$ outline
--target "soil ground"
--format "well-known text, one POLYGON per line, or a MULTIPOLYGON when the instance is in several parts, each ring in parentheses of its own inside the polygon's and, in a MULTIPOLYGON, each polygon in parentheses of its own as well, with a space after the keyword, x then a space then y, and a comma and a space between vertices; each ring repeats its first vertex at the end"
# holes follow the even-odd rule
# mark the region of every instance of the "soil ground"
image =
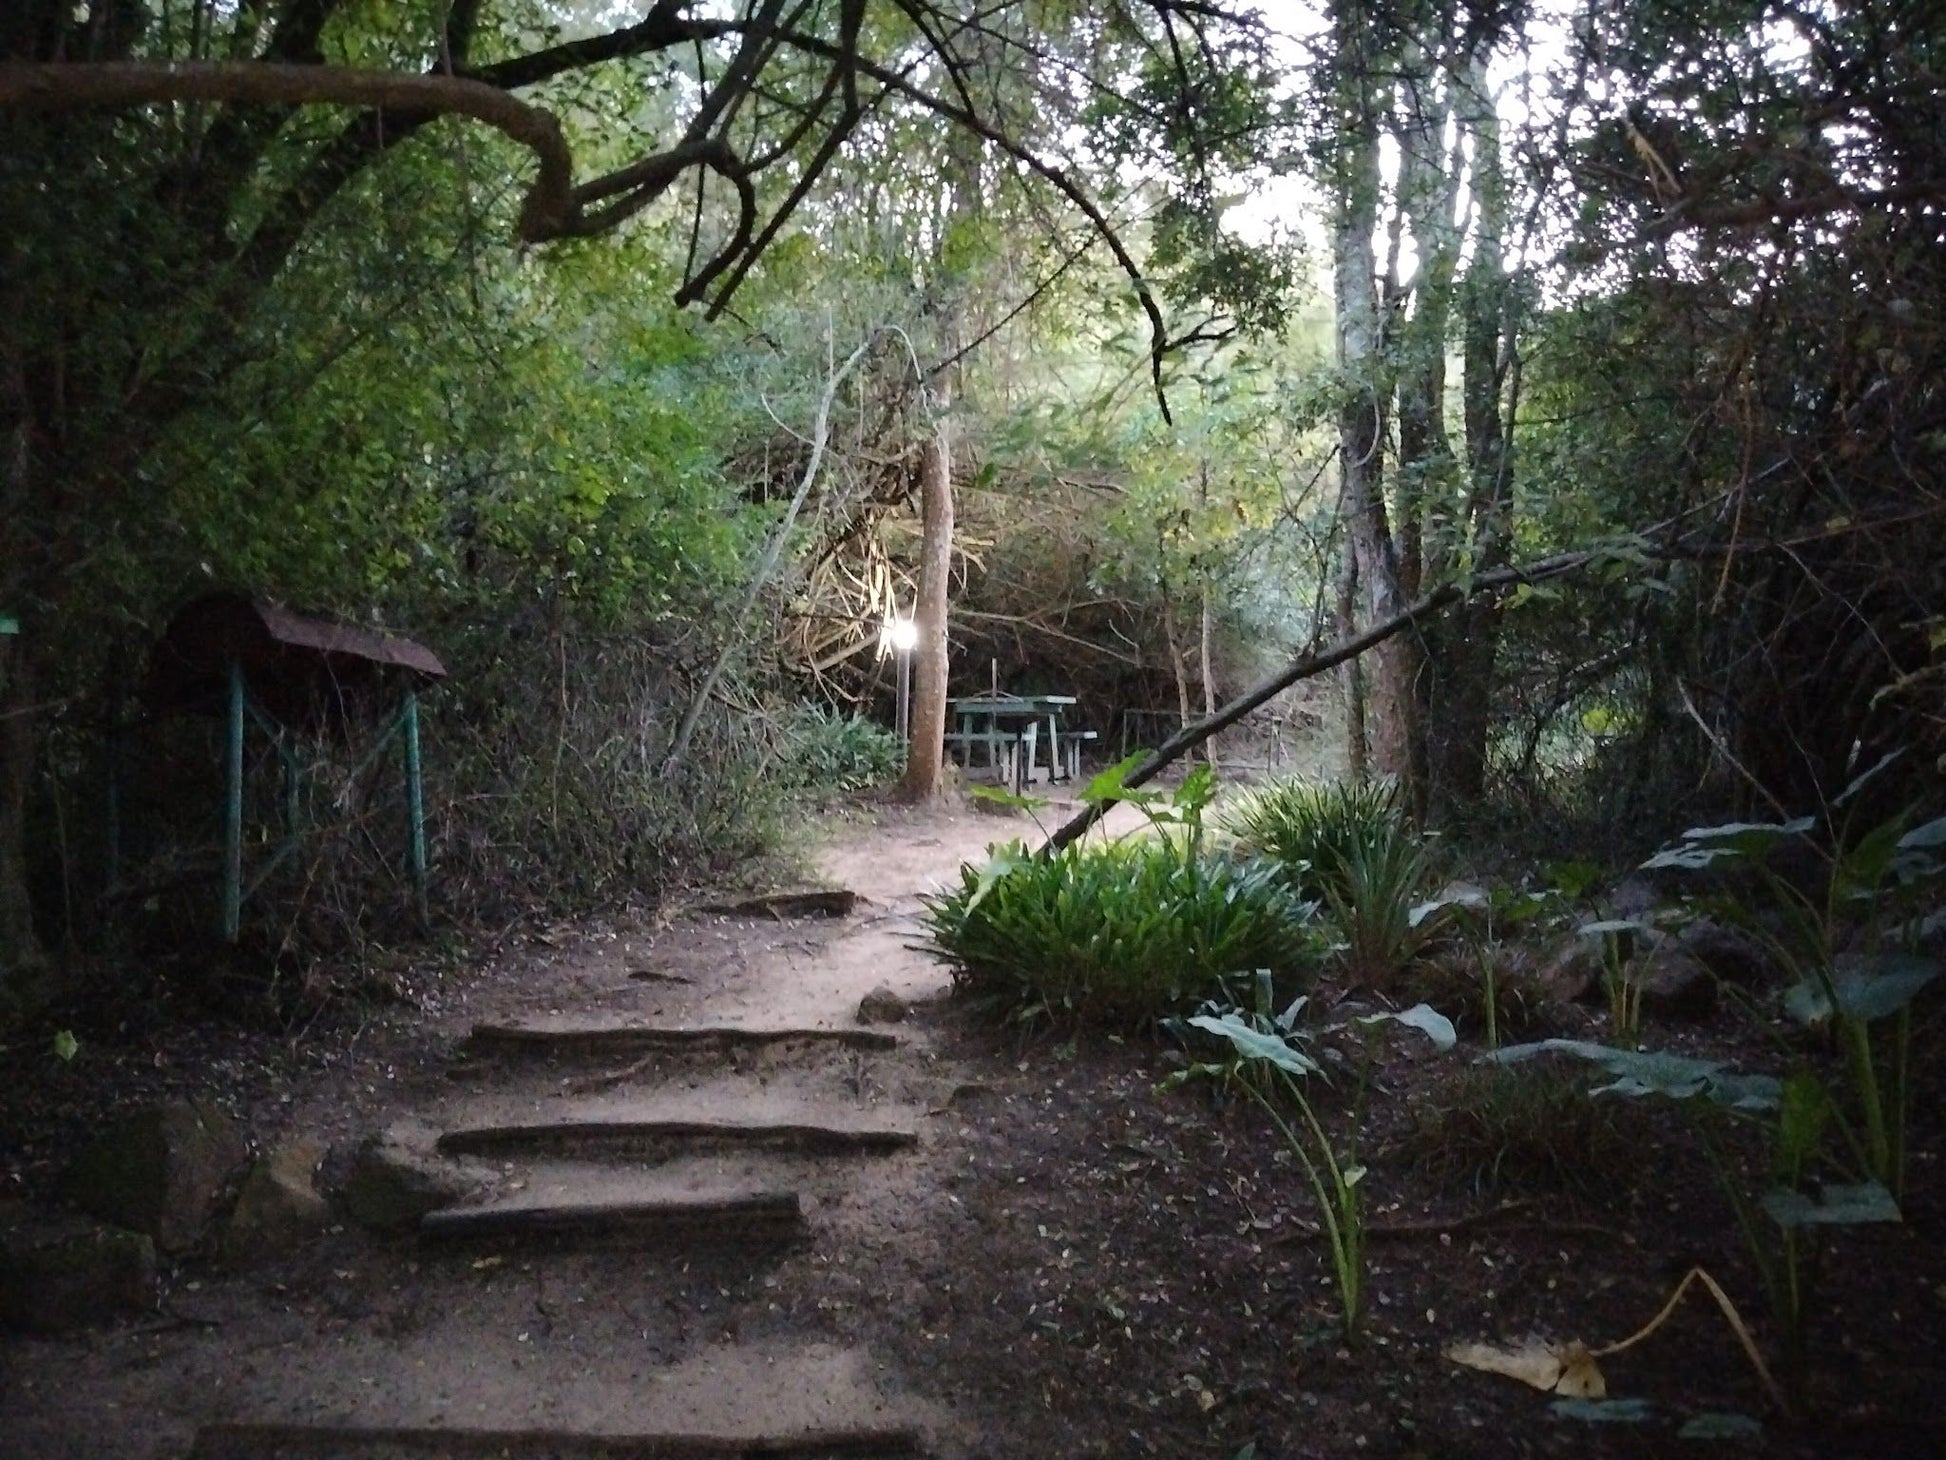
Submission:
MULTIPOLYGON (((969 1456, 1468 1457, 1701 1453, 1783 1456, 1946 1455, 1946 1191, 1936 1070, 1922 1088, 1906 1225, 1844 1233, 1828 1253, 1814 1361, 1820 1422, 1729 1442, 1678 1442, 1674 1425, 1704 1411, 1762 1414, 1762 1396, 1720 1316, 1697 1296, 1650 1341, 1605 1363, 1611 1392, 1653 1405, 1648 1424, 1594 1424, 1553 1416, 1545 1396, 1443 1359, 1454 1341, 1617 1340, 1648 1320, 1691 1265, 1711 1270, 1762 1330, 1757 1284, 1692 1137, 1671 1113, 1637 1105, 1575 1126, 1562 1151, 1500 1133, 1478 1140, 1450 1121, 1476 1048, 1442 1056, 1388 1041, 1369 1100, 1370 1320, 1355 1345, 1340 1336, 1330 1267, 1304 1177, 1252 1104, 1154 1088, 1175 1066, 1161 1041, 1006 1032, 947 999, 947 973, 915 950, 917 897, 994 840, 1032 829, 974 810, 912 811, 865 804, 835 826, 821 871, 868 901, 847 919, 794 921, 666 911, 558 927, 468 966, 419 967, 400 980, 402 1001, 275 1039, 167 1004, 120 1027, 81 1028, 82 1056, 0 1090, 0 1174, 14 1193, 45 1197, 61 1162, 106 1108, 166 1093, 205 1093, 238 1112, 260 1145, 297 1135, 349 1145, 401 1115, 440 1120, 554 1110, 570 1082, 617 1106, 678 1099, 691 1111, 837 1106, 916 1122, 917 1147, 871 1160, 791 1157, 780 1165, 808 1196, 810 1238, 774 1251, 729 1244, 645 1250, 442 1252, 339 1225, 283 1260, 237 1267, 206 1250, 168 1268, 160 1311, 74 1336, 0 1339, 0 1452, 11 1457, 182 1457, 201 1423, 266 1415, 410 1418, 517 1409, 523 1423, 615 1428, 653 1417, 702 1429, 749 1419, 805 1430, 881 1403, 922 1431, 932 1454, 969 1456), (897 1051, 609 1061, 616 1068, 454 1079, 458 1041, 479 1020, 723 1020, 771 1026, 851 1028, 860 996, 882 985, 916 1002, 897 1051)), ((1729 1018, 1678 1037, 1693 1044, 1735 1038, 1729 1018)))

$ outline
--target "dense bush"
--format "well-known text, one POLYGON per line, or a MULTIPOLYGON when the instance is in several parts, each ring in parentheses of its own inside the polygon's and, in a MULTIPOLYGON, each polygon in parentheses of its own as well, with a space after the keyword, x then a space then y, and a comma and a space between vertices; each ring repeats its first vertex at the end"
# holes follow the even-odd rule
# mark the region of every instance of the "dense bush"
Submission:
POLYGON ((1313 908, 1292 894, 1271 866, 1201 856, 1164 838, 1143 837, 1106 845, 1079 845, 1047 858, 1027 857, 1018 845, 1001 852, 984 868, 964 867, 960 886, 928 900, 924 921, 933 947, 953 965, 956 990, 992 1000, 1020 1019, 1046 1018, 1113 1026, 1146 1026, 1221 993, 1224 975, 1270 969, 1284 998, 1315 975, 1321 944, 1311 920, 1313 908))
POLYGON ((785 745, 780 758, 784 781, 794 786, 827 790, 854 790, 889 782, 903 771, 906 747, 893 732, 856 714, 844 714, 820 705, 805 705, 792 716, 785 729, 785 745))

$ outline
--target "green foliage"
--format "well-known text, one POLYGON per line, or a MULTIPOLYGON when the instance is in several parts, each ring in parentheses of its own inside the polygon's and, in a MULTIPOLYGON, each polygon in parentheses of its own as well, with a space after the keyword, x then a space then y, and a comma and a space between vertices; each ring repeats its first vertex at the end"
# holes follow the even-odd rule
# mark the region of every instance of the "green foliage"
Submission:
POLYGON ((893 732, 855 713, 844 714, 821 705, 801 706, 785 724, 782 758, 788 783, 818 790, 853 790, 883 784, 896 778, 905 766, 905 746, 893 732))
MULTIPOLYGON (((1727 890, 1698 900, 1698 905, 1760 940, 1792 978, 1783 1011, 1801 1025, 1832 1028, 1845 1055, 1847 1079, 1839 1118, 1865 1175, 1902 1196, 1906 1165, 1905 1132, 1910 1093, 1911 1000, 1940 973, 1939 960, 1887 945, 1916 940, 1923 918, 1946 885, 1946 863, 1936 855, 1941 821, 1910 828, 1910 813, 1903 811, 1857 835, 1840 828, 1819 884, 1808 890, 1776 868, 1772 856, 1785 846, 1801 844, 1816 822, 1808 816, 1781 823, 1737 823, 1686 830, 1679 843, 1650 857, 1644 867, 1700 871, 1740 870, 1753 880, 1751 897, 1727 890), (1840 953, 1850 930, 1860 923, 1864 953, 1840 953), (1890 1024, 1881 1038, 1874 1025, 1890 1024)), ((1884 760, 1854 780, 1840 803, 1860 790, 1888 764, 1884 760)))
POLYGON ((1349 780, 1319 783, 1290 778, 1270 781, 1235 798, 1220 813, 1216 824, 1246 851, 1272 859, 1299 894, 1320 901, 1350 894, 1348 862, 1359 850, 1391 840, 1404 824, 1396 785, 1385 780, 1349 780))
POLYGON ((1227 1059, 1193 1065, 1162 1082, 1166 1091, 1203 1077, 1241 1086, 1270 1117, 1311 1184, 1330 1251, 1339 1292, 1341 1316, 1347 1338, 1356 1337, 1362 1316, 1366 1263, 1365 1167, 1357 1156, 1364 1097, 1373 1063, 1376 1030, 1390 1022, 1424 1033, 1441 1052, 1452 1049, 1456 1036, 1449 1020, 1424 1004, 1399 1012, 1362 1016, 1338 1027, 1357 1030, 1362 1048, 1347 1137, 1335 1141, 1321 1123, 1305 1088, 1310 1076, 1321 1074, 1320 1063, 1300 1046, 1313 1037, 1290 1021, 1279 1020, 1267 1030, 1260 1020, 1232 1013, 1196 1015, 1187 1025, 1230 1046, 1227 1059), (1237 1064, 1253 1068, 1254 1078, 1237 1080, 1237 1064), (1283 1113, 1287 1105, 1297 1111, 1298 1124, 1291 1123, 1283 1113))
POLYGON ((1081 843, 1050 856, 1030 857, 1016 844, 983 868, 962 867, 960 886, 927 899, 924 922, 931 947, 953 965, 956 990, 996 1003, 1014 1018, 1144 1028, 1218 993, 1225 975, 1265 967, 1288 988, 1315 976, 1318 944, 1306 907, 1265 867, 1203 857, 1160 838, 1142 837, 1107 845, 1081 843))
POLYGON ((1344 781, 1320 784, 1291 779, 1273 782, 1247 793, 1224 810, 1219 823, 1243 849, 1272 859, 1295 892, 1324 902, 1340 935, 1340 960, 1350 982, 1384 988, 1412 959, 1437 926, 1418 902, 1428 871, 1423 848, 1405 823, 1395 786, 1384 781, 1344 781))
POLYGON ((1563 1071, 1542 1067, 1484 1065, 1465 1068, 1440 1087, 1403 1141, 1403 1149, 1434 1181, 1478 1193, 1561 1191, 1583 1196, 1598 1196, 1639 1174, 1649 1149, 1638 1132, 1627 1131, 1615 1102, 1589 1101, 1581 1080, 1563 1071))

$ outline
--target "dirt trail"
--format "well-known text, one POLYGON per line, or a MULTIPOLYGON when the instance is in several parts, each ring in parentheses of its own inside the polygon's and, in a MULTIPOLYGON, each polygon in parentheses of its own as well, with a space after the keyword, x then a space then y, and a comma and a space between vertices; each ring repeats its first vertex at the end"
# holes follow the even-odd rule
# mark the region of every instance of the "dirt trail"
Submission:
MULTIPOLYGON (((277 1265, 234 1268, 206 1259, 176 1273, 163 1320, 13 1346, 0 1408, 8 1455, 125 1457, 535 1455, 957 1455, 978 1447, 966 1423, 906 1389, 896 1356, 835 1342, 817 1324, 816 1273, 877 1242, 919 1242, 933 1120, 953 1100, 959 1077, 918 1022, 860 1028, 859 1001, 879 989, 920 1005, 948 992, 945 970, 917 950, 919 896, 1021 826, 973 810, 881 810, 864 826, 847 825, 822 859, 822 877, 862 896, 850 917, 804 920, 693 914, 668 925, 582 929, 486 981, 441 1030, 449 1055, 382 1105, 375 1085, 361 1118, 428 1166, 471 1183, 400 1237, 372 1237, 347 1220, 277 1265), (482 1024, 501 1037, 466 1040, 482 1024)), ((292 1125, 328 1120, 342 1087, 301 1093, 292 1125)))

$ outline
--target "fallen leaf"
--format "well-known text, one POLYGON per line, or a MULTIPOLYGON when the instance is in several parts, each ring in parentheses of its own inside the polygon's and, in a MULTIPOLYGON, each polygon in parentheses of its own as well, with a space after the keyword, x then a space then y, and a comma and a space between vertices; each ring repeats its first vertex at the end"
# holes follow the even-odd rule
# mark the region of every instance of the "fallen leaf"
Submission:
POLYGON ((1462 1366, 1511 1378, 1544 1392, 1585 1399, 1602 1399, 1606 1393, 1605 1382, 1596 1362, 1584 1344, 1577 1340, 1558 1345, 1536 1338, 1513 1348, 1480 1343, 1454 1345, 1446 1351, 1446 1358, 1462 1366))

